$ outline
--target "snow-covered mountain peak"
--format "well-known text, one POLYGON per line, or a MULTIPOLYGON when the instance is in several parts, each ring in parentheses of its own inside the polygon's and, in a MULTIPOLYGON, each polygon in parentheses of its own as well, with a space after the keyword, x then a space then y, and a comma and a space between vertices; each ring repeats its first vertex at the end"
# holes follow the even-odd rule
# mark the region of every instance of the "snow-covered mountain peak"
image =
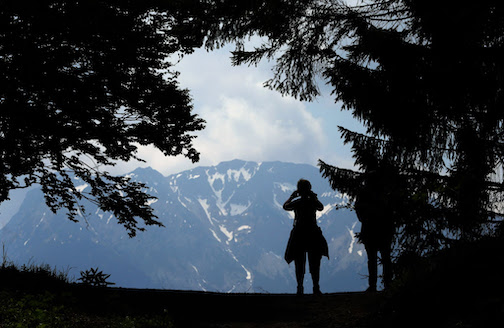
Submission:
POLYGON ((342 195, 332 190, 314 166, 280 162, 267 162, 259 163, 235 160, 213 166, 199 167, 165 177, 151 168, 137 169, 128 175, 135 181, 147 183, 151 193, 159 199, 151 204, 165 228, 149 227, 132 239, 128 238, 125 231, 110 214, 99 211, 90 204, 85 204, 90 215, 79 224, 67 221, 63 212, 54 215, 48 211, 39 191, 28 195, 13 220, 0 231, 0 239, 8 245, 9 257, 22 262, 32 259, 60 267, 74 267, 77 271, 97 266, 105 272, 111 274, 111 280, 119 286, 245 292, 261 291, 278 292, 294 292, 296 283, 293 266, 288 266, 282 258, 292 224, 293 213, 282 210, 282 204, 296 188, 297 181, 301 178, 309 179, 325 208, 316 216, 329 244, 331 260, 322 262, 321 285, 325 292, 362 290, 365 284, 360 275, 365 272, 365 254, 362 246, 355 241, 354 232, 359 230, 359 224, 353 212, 345 210, 336 211, 334 206, 342 201, 342 195))

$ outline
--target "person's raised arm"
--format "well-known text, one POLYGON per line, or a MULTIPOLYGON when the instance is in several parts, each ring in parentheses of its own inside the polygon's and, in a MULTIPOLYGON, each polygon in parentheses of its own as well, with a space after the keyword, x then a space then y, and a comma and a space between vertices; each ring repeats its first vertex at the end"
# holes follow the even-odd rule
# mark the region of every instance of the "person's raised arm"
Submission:
POLYGON ((292 200, 297 197, 299 195, 297 190, 295 191, 294 191, 284 204, 283 207, 283 209, 289 211, 295 209, 292 206, 292 200))
POLYGON ((312 192, 312 197, 315 203, 316 207, 316 208, 318 211, 322 211, 324 209, 324 205, 320 202, 317 196, 318 195, 312 192))
POLYGON ((324 209, 324 205, 317 199, 317 209, 318 211, 322 211, 324 209))

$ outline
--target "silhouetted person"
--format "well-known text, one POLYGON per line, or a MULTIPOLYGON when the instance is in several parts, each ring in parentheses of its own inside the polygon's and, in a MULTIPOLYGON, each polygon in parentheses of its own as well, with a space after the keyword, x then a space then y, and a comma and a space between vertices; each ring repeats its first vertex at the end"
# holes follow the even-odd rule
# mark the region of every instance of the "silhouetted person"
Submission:
POLYGON ((316 210, 321 211, 324 205, 318 200, 317 196, 311 189, 311 183, 307 180, 302 179, 298 181, 297 188, 283 205, 283 208, 288 211, 294 211, 295 215, 293 227, 288 243, 285 255, 285 259, 288 263, 295 262, 295 266, 297 285, 297 294, 301 296, 304 292, 303 284, 306 264, 306 257, 307 253, 310 271, 313 283, 313 294, 321 294, 319 285, 320 269, 320 263, 323 255, 328 257, 328 246, 320 228, 318 227, 316 219, 316 210))
POLYGON ((369 283, 368 291, 376 291, 377 285, 378 252, 380 252, 382 261, 384 286, 387 290, 392 280, 392 276, 391 251, 394 233, 393 212, 391 205, 394 200, 392 194, 393 183, 389 180, 390 176, 385 172, 378 170, 373 170, 365 174, 364 182, 362 188, 356 198, 355 205, 356 214, 361 224, 361 231, 359 235, 359 239, 364 245, 367 253, 368 261, 369 283))

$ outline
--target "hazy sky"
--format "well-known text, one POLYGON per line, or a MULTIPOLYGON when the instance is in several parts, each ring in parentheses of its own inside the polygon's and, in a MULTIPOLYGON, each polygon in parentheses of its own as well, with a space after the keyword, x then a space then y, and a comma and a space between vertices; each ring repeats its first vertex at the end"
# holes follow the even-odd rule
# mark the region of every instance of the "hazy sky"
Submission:
POLYGON ((361 126, 348 111, 340 111, 340 104, 335 104, 329 88, 321 81, 320 88, 323 94, 313 102, 301 102, 291 97, 282 96, 277 92, 263 87, 263 82, 272 76, 271 67, 273 63, 264 60, 258 67, 239 66, 233 68, 230 58, 233 47, 229 46, 220 50, 209 52, 200 48, 192 54, 183 58, 175 67, 180 73, 179 79, 181 87, 189 89, 193 99, 194 112, 206 121, 206 128, 198 133, 194 143, 195 147, 201 154, 200 163, 194 164, 182 156, 176 157, 166 157, 160 152, 148 147, 142 148, 139 154, 147 163, 122 163, 110 171, 117 174, 126 173, 139 166, 150 166, 165 175, 176 173, 202 165, 214 165, 224 161, 239 159, 261 162, 266 161, 285 161, 317 165, 318 158, 337 166, 351 168, 353 163, 350 151, 350 145, 343 146, 337 126, 341 125, 355 131, 363 131, 361 126))

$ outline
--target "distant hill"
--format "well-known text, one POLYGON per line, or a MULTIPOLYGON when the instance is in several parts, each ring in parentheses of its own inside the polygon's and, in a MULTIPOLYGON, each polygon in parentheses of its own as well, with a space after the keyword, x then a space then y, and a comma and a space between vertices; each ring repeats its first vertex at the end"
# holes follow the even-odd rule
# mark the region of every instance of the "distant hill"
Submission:
MULTIPOLYGON (((152 205, 165 228, 149 227, 132 240, 111 214, 102 212, 92 204, 86 204, 87 214, 78 224, 67 220, 64 211, 55 215, 46 207, 41 191, 37 189, 28 192, 17 211, 0 231, 0 241, 5 245, 8 257, 18 263, 32 262, 49 264, 61 269, 70 268, 70 274, 78 277, 81 270, 97 267, 111 275, 109 280, 122 287, 151 288, 229 292, 257 292, 282 293, 295 291, 294 264, 288 266, 282 257, 292 224, 292 215, 282 209, 281 205, 294 190, 298 178, 309 179, 325 208, 320 214, 318 221, 329 243, 331 260, 323 259, 321 270, 321 287, 324 292, 359 291, 366 289, 366 256, 363 246, 356 242, 353 234, 361 229, 354 213, 347 210, 335 210, 335 205, 341 202, 344 196, 332 190, 314 166, 281 162, 256 163, 236 160, 214 166, 200 167, 165 177, 151 168, 139 168, 129 174, 134 180, 147 183, 152 194, 159 198, 152 205)), ((310 290, 311 282, 307 274, 306 290, 310 290)), ((86 185, 82 184, 81 189, 85 191, 86 185)))

